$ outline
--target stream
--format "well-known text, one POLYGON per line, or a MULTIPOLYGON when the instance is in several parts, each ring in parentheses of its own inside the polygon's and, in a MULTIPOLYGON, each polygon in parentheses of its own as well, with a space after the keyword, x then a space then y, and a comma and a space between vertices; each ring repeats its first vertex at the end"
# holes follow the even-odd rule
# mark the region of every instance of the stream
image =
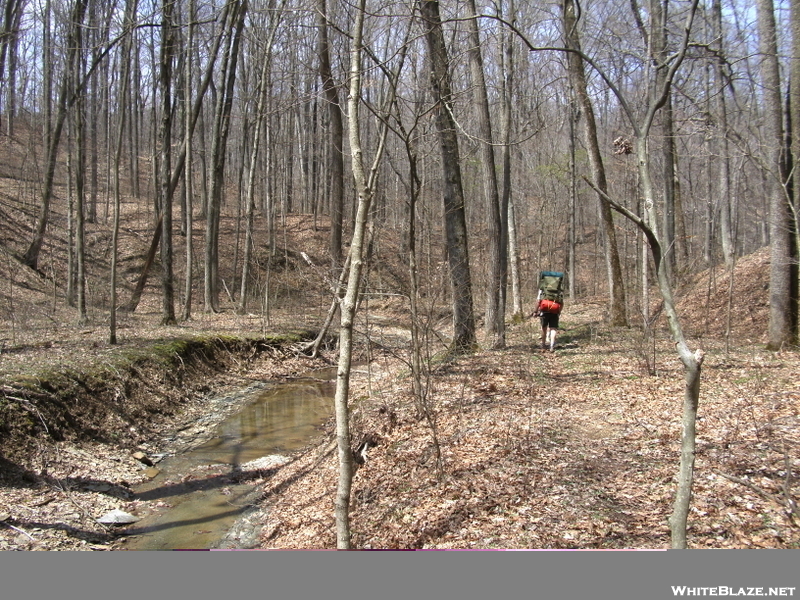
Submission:
POLYGON ((261 487, 256 484, 289 459, 286 454, 304 447, 319 431, 319 427, 332 415, 335 386, 335 369, 325 369, 254 392, 239 411, 223 420, 213 431, 210 439, 188 451, 165 458, 149 469, 150 480, 136 487, 134 501, 143 507, 135 512, 140 520, 126 529, 126 547, 131 550, 201 549, 221 547, 256 547, 258 531, 248 523, 247 516, 255 511, 261 487))

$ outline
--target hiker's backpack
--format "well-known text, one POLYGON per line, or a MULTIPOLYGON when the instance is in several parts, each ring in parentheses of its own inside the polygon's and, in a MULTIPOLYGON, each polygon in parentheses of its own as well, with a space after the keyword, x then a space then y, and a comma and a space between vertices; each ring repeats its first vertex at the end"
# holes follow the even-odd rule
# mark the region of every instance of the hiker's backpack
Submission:
POLYGON ((548 271, 543 271, 540 273, 539 284, 540 296, 539 311, 545 313, 560 313, 563 306, 563 284, 564 274, 560 272, 548 271))

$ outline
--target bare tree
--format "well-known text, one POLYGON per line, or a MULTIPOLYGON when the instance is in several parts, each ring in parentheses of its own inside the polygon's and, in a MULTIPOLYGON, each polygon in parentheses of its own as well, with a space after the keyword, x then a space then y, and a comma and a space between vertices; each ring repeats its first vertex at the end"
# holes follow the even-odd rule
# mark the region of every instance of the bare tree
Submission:
MULTIPOLYGON (((57 156, 61 135, 68 111, 77 99, 80 89, 70 89, 68 77, 63 77, 59 93, 57 112, 53 129, 48 138, 47 158, 39 212, 32 240, 23 258, 24 264, 36 270, 50 215, 50 205, 52 198, 57 156)), ((66 61, 67 65, 74 63, 79 49, 78 44, 80 30, 83 25, 88 0, 75 0, 70 17, 66 61)))
POLYGON ((437 107, 435 120, 439 138, 443 175, 442 179, 446 243, 451 285, 454 332, 451 350, 455 354, 473 351, 476 340, 471 278, 470 273, 464 198, 456 124, 452 112, 453 105, 448 58, 438 0, 419 0, 420 11, 425 25, 425 32, 429 55, 430 79, 434 102, 437 107))
POLYGON ((715 51, 714 72, 716 84, 716 89, 717 157, 719 168, 719 205, 720 217, 718 226, 720 235, 723 256, 726 267, 731 270, 735 256, 735 252, 731 219, 730 166, 728 135, 728 114, 726 96, 728 86, 725 72, 726 66, 726 60, 724 52, 722 6, 721 0, 714 0, 712 4, 712 36, 715 40, 719 40, 719 44, 715 51))
POLYGON ((2 91, 5 92, 6 132, 9 138, 14 136, 14 121, 17 109, 17 84, 18 52, 20 36, 20 26, 23 13, 27 0, 6 0, 4 5, 2 31, 0 31, 0 81, 3 85, 2 91), (8 66, 6 78, 6 65, 8 66))
POLYGON ((162 324, 168 325, 176 323, 174 299, 173 244, 172 238, 173 220, 173 191, 171 187, 172 149, 172 69, 173 57, 175 53, 175 36, 173 18, 175 0, 162 0, 161 48, 159 76, 161 92, 161 123, 159 136, 161 141, 160 158, 160 205, 162 233, 161 238, 162 294, 162 324))
MULTIPOLYGON (((219 27, 207 59, 206 69, 202 80, 199 86, 189 118, 190 119, 188 137, 185 133, 181 149, 176 159, 170 184, 170 193, 173 194, 184 174, 184 166, 187 161, 187 153, 191 154, 190 146, 194 131, 202 111, 205 94, 210 86, 216 66, 216 60, 226 34, 229 30, 228 21, 233 9, 233 3, 226 3, 223 8, 218 19, 219 27)), ((131 298, 125 307, 125 311, 134 312, 138 306, 160 243, 163 228, 160 217, 154 227, 152 239, 131 298)), ((138 170, 132 168, 132 176, 134 180, 133 195, 137 195, 136 179, 138 170)), ((132 120, 135 116, 137 111, 132 111, 132 120)), ((131 79, 135 85, 136 80, 135 76, 131 79)), ((136 67, 135 59, 132 66, 136 67)))
POLYGON ((505 347, 505 286, 507 262, 507 236, 503 226, 498 185, 489 102, 486 85, 478 21, 478 12, 474 0, 468 0, 469 59, 475 110, 477 114, 479 141, 485 197, 488 211, 487 220, 489 239, 488 263, 489 275, 487 288, 485 324, 489 347, 496 349, 505 347))
MULTIPOLYGON (((352 31, 350 66, 350 91, 348 101, 349 138, 352 161, 352 169, 358 199, 358 203, 348 258, 350 264, 346 291, 341 301, 341 314, 339 336, 339 354, 335 398, 335 408, 339 470, 335 510, 337 549, 347 549, 351 548, 349 514, 349 509, 353 470, 353 453, 350 437, 348 400, 353 344, 353 330, 361 283, 366 242, 366 234, 371 204, 374 198, 377 173, 384 149, 387 132, 387 119, 383 118, 377 147, 371 168, 368 173, 365 167, 361 128, 359 120, 359 106, 361 102, 362 76, 363 30, 366 0, 360 0, 352 31)), ((391 106, 391 99, 386 105, 391 106)))
POLYGON ((567 53, 567 60, 570 84, 576 96, 581 113, 592 178, 599 191, 598 200, 606 248, 605 254, 609 292, 609 323, 615 326, 627 326, 626 305, 626 294, 624 286, 613 218, 610 205, 604 197, 608 192, 606 175, 599 144, 594 109, 588 93, 584 62, 581 56, 581 46, 577 28, 578 22, 574 0, 563 0, 563 13, 566 48, 573 50, 567 53))
MULTIPOLYGON (((117 344, 117 291, 119 234, 121 214, 121 196, 120 173, 123 141, 126 127, 127 110, 118 110, 118 124, 114 158, 113 179, 114 192, 110 285, 110 301, 109 344, 117 344)), ((132 37, 128 35, 123 45, 121 63, 122 71, 119 82, 119 97, 122 101, 127 98, 130 84, 130 70, 132 37)), ((125 11, 125 28, 131 29, 139 0, 127 0, 125 11)))
POLYGON ((608 200, 612 207, 636 224, 645 235, 650 246, 657 281, 669 327, 680 359, 684 367, 685 382, 682 421, 681 456, 676 494, 672 514, 669 519, 671 531, 671 544, 673 548, 687 548, 687 525, 693 482, 696 438, 696 423, 700 389, 700 377, 704 354, 702 350, 691 351, 684 334, 674 300, 669 271, 666 264, 663 241, 658 231, 658 221, 649 148, 650 135, 657 113, 665 105, 673 81, 686 55, 698 0, 693 0, 687 14, 680 42, 675 53, 653 65, 657 71, 663 70, 665 74, 652 77, 645 111, 640 120, 636 118, 624 96, 614 86, 610 84, 627 115, 629 123, 635 132, 635 154, 643 197, 642 216, 626 208, 593 185, 594 189, 608 200))
MULTIPOLYGON (((519 247, 517 235, 517 222, 512 190, 512 179, 511 138, 513 123, 514 74, 514 35, 510 32, 504 31, 503 68, 502 149, 502 185, 501 214, 506 224, 507 235, 508 269, 511 275, 511 286, 513 309, 513 318, 518 319, 523 319, 523 312, 521 286, 519 247)), ((498 4, 499 18, 507 18, 513 26, 516 16, 516 9, 514 0, 509 0, 508 17, 502 13, 502 3, 498 4)), ((574 272, 570 278, 571 282, 574 277, 574 272)))
POLYGON ((190 0, 186 17, 188 24, 184 47, 184 93, 183 144, 185 160, 184 165, 184 181, 185 229, 186 235, 185 252, 186 256, 185 271, 184 304, 181 318, 185 321, 191 319, 193 290, 193 259, 194 255, 193 232, 193 202, 194 190, 192 146, 194 125, 190 108, 192 104, 192 93, 194 77, 193 66, 195 35, 197 12, 196 0, 190 0))
MULTIPOLYGON (((664 75, 650 74, 643 113, 638 117, 625 95, 611 80, 606 72, 590 57, 573 45, 563 48, 537 47, 524 37, 520 36, 531 50, 557 50, 577 55, 592 67, 616 98, 635 136, 631 151, 635 156, 642 197, 641 215, 613 198, 588 177, 583 178, 611 207, 634 223, 647 239, 653 261, 658 286, 663 302, 663 308, 676 348, 678 356, 684 367, 685 388, 682 411, 681 457, 673 512, 670 518, 672 548, 687 548, 687 523, 693 482, 696 436, 696 423, 700 389, 700 377, 704 354, 702 348, 692 352, 684 334, 674 298, 669 271, 666 267, 663 240, 659 232, 655 188, 652 176, 652 165, 649 146, 652 131, 657 114, 664 106, 677 72, 685 60, 699 0, 693 0, 688 8, 676 50, 662 61, 651 64, 654 71, 664 70, 664 75)), ((575 11, 569 9, 569 0, 564 0, 565 16, 575 11)), ((565 19, 567 33, 572 28, 565 19)))
POLYGON ((796 267, 792 244, 793 217, 789 198, 786 193, 784 172, 782 110, 779 67, 774 9, 772 0, 758 0, 757 5, 759 48, 761 55, 761 80, 763 88, 765 121, 765 157, 768 174, 767 182, 770 212, 769 225, 771 249, 770 274, 770 313, 768 335, 768 349, 779 350, 785 345, 796 342, 796 320, 792 310, 792 277, 796 267))
POLYGON ((230 130, 230 119, 234 97, 234 87, 240 46, 248 4, 248 0, 237 0, 233 5, 231 21, 232 30, 229 35, 227 48, 223 58, 223 66, 221 74, 223 84, 218 96, 215 118, 211 157, 212 163, 210 173, 211 194, 207 212, 206 228, 204 281, 205 285, 205 311, 210 312, 218 312, 219 278, 218 270, 219 256, 218 250, 219 240, 220 214, 222 202, 227 151, 227 142, 230 130))
MULTIPOLYGON (((790 103, 791 143, 790 153, 791 157, 791 183, 792 195, 790 207, 793 211, 794 223, 794 252, 796 263, 800 263, 800 176, 797 171, 800 166, 800 3, 794 1, 790 6, 790 18, 792 37, 792 59, 790 75, 790 103)), ((793 302, 794 322, 796 327, 800 327, 800 273, 795 265, 794 275, 796 285, 793 291, 793 302)))
POLYGON ((326 0, 317 0, 318 60, 323 93, 327 103, 330 125, 329 146, 330 218, 331 222, 330 241, 330 253, 334 268, 340 266, 341 262, 344 201, 344 162, 343 147, 344 133, 342 111, 337 88, 333 78, 328 33, 330 27, 326 0))
MULTIPOLYGON (((76 262, 78 325, 85 325, 88 321, 86 298, 86 259, 85 236, 86 198, 86 99, 83 93, 78 93, 73 122, 75 137, 76 157, 74 175, 75 173, 75 254, 76 262)), ((85 39, 82 28, 77 28, 76 43, 79 51, 74 55, 74 61, 67 67, 69 72, 65 75, 71 81, 70 86, 76 88, 76 82, 80 81, 85 75, 86 64, 83 49, 85 39)))
POLYGON ((243 314, 247 308, 248 286, 252 250, 254 243, 253 230, 256 199, 255 194, 256 173, 260 148, 261 132, 266 114, 266 105, 271 87, 270 80, 270 70, 272 58, 272 49, 284 6, 287 1, 283 0, 281 7, 277 12, 274 8, 274 2, 270 3, 271 14, 268 34, 264 46, 265 50, 256 93, 257 98, 256 119, 251 149, 246 188, 246 228, 239 303, 238 311, 243 314))

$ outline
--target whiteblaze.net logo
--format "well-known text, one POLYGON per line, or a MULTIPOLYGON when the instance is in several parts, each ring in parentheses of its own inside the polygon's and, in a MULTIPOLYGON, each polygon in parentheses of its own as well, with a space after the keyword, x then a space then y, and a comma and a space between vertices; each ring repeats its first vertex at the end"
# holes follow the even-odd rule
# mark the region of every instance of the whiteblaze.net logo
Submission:
POLYGON ((794 596, 795 587, 732 587, 726 586, 704 587, 676 586, 671 586, 672 590, 674 596, 794 596))

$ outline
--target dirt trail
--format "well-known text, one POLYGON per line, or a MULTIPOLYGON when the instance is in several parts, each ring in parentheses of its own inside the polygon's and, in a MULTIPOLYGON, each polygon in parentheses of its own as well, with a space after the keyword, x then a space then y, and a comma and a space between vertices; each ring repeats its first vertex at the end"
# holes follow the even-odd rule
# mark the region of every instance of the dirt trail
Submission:
MULTIPOLYGON (((671 510, 678 459, 683 373, 670 341, 660 332, 655 345, 655 375, 650 374, 652 343, 631 330, 610 331, 599 325, 599 310, 576 306, 561 319, 565 329, 554 354, 537 350, 535 323, 511 328, 507 351, 484 351, 437 368, 428 401, 436 415, 436 436, 414 413, 408 379, 392 376, 403 368, 387 356, 377 361, 371 374, 358 376, 354 417, 356 436, 372 434, 380 440, 354 478, 352 513, 354 547, 362 548, 667 548, 670 542, 666 520, 671 510)), ((800 364, 796 354, 772 355, 750 345, 726 355, 720 345, 703 341, 708 356, 702 384, 697 466, 690 535, 691 547, 800 547, 800 527, 787 510, 789 499, 800 500, 800 491, 790 486, 800 470, 800 386, 795 375, 800 364)), ((262 533, 263 548, 335 548, 332 519, 336 469, 335 456, 323 444, 265 484, 265 502, 271 508, 262 533)))

